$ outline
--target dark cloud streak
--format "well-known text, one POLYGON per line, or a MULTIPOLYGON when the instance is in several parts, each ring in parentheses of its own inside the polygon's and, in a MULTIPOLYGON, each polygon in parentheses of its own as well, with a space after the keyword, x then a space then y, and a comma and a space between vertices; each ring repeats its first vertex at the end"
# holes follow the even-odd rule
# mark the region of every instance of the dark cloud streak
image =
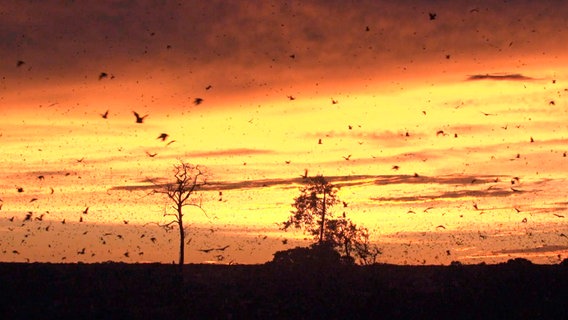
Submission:
POLYGON ((520 81, 528 81, 535 80, 534 78, 522 75, 523 74, 475 74, 477 75, 472 75, 468 76, 467 80, 469 81, 482 80, 499 80, 520 81))
MULTIPOLYGON (((412 175, 349 175, 347 176, 326 176, 325 178, 330 182, 342 187, 370 184, 379 185, 404 184, 431 184, 452 185, 457 186, 486 184, 494 182, 497 176, 450 176, 430 177, 422 176, 416 177, 412 175)), ((224 181, 208 181, 206 185, 202 187, 202 190, 223 190, 246 189, 280 186, 287 187, 304 184, 307 180, 299 176, 295 178, 271 179, 262 179, 243 181, 230 182, 224 181)), ((126 190, 130 191, 155 189, 167 185, 164 183, 148 184, 157 179, 145 179, 140 181, 143 184, 122 186, 115 186, 110 190, 126 190)), ((513 192, 510 190, 505 190, 508 194, 513 192)), ((500 191, 496 189, 490 192, 500 191)), ((158 179, 164 181, 163 177, 158 179)))

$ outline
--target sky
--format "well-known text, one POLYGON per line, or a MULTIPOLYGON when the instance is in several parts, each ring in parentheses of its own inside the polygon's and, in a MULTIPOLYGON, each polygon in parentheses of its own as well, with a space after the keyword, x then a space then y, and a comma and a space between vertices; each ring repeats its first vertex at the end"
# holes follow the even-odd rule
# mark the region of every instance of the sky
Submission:
POLYGON ((4 0, 0 10, 0 261, 63 262, 170 262, 177 257, 176 233, 159 228, 170 205, 165 198, 151 192, 155 182, 170 181, 173 167, 181 161, 198 164, 207 170, 209 186, 195 195, 206 211, 189 211, 187 262, 262 263, 271 259, 273 252, 311 243, 301 231, 282 232, 277 224, 287 219, 302 182, 300 176, 322 174, 339 187, 339 197, 350 205, 335 209, 371 231, 371 238, 381 249, 380 262, 403 264, 496 263, 521 256, 537 263, 557 263, 568 256, 568 203, 565 189, 568 133, 568 54, 564 48, 568 37, 568 6, 562 1, 184 1, 29 1, 16 4, 4 0), (225 251, 199 251, 229 245, 225 251), (137 124, 133 111, 147 118, 137 124), (156 137, 168 133, 164 142, 156 137), (30 211, 33 220, 24 221, 30 211))

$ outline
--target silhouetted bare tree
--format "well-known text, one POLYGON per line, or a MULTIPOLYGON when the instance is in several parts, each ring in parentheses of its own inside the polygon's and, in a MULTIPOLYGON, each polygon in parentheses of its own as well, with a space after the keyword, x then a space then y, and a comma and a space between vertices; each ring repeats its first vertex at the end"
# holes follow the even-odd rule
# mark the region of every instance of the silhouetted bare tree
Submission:
POLYGON ((164 213, 164 217, 173 217, 173 220, 160 226, 168 229, 173 226, 177 226, 179 230, 179 258, 178 262, 181 267, 184 263, 185 253, 185 240, 187 232, 184 226, 184 215, 183 208, 187 206, 197 207, 204 212, 200 200, 191 197, 200 187, 206 184, 206 173, 198 166, 182 162, 179 164, 175 165, 173 170, 175 181, 164 185, 154 192, 165 194, 173 204, 171 208, 174 210, 174 213, 164 213))

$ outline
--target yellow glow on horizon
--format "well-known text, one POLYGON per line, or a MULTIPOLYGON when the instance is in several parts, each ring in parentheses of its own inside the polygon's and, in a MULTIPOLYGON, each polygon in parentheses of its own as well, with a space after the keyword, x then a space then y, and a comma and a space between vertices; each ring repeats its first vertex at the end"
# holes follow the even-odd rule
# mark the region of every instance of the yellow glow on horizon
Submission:
MULTIPOLYGON (((80 237, 74 248, 59 248, 69 260, 127 259, 121 253, 136 246, 141 236, 150 233, 168 243, 167 249, 154 247, 143 239, 146 254, 135 259, 169 261, 159 250, 175 251, 175 236, 147 223, 164 222, 163 213, 168 207, 168 201, 134 186, 147 186, 145 179, 168 179, 173 165, 181 160, 203 165, 209 169, 211 182, 240 182, 298 178, 307 169, 310 175, 341 176, 369 175, 401 177, 401 183, 381 184, 374 178, 363 178, 341 188, 340 197, 349 204, 349 215, 357 224, 370 228, 373 240, 385 246, 384 261, 399 263, 420 263, 423 255, 432 263, 446 263, 458 257, 448 256, 439 247, 448 246, 463 259, 503 259, 508 247, 496 240, 504 234, 526 249, 536 241, 521 239, 520 235, 539 232, 535 239, 556 243, 563 226, 553 214, 566 215, 562 203, 566 142, 568 131, 564 84, 566 78, 519 81, 467 81, 456 76, 452 81, 428 85, 414 86, 393 92, 298 95, 295 100, 287 99, 285 92, 233 107, 206 98, 203 106, 195 107, 188 97, 175 97, 166 103, 140 98, 143 107, 117 101, 109 106, 105 100, 121 91, 101 87, 91 92, 79 90, 76 99, 81 107, 66 103, 24 111, 3 111, 8 115, 1 120, 3 213, 18 222, 0 221, 7 242, 24 251, 18 244, 24 234, 14 233, 28 211, 46 220, 33 222, 71 234, 68 224, 82 230, 128 230, 130 243, 107 240, 118 252, 107 256, 95 236, 83 237, 79 231, 68 237, 80 237), (435 179, 455 177, 469 178, 495 176, 498 181, 479 184, 462 182, 439 182, 435 179), (143 124, 134 123, 133 109, 149 115, 143 124), (95 256, 85 257, 75 255, 83 246, 91 248, 95 256), (510 179, 521 176, 521 185, 511 185, 510 179), (415 248, 405 254, 399 243, 415 248), (102 119, 100 114, 109 108, 110 119, 102 119), (157 138, 162 132, 169 135, 165 142, 157 138), (491 197, 488 187, 501 192, 491 197), (133 187, 131 192, 113 187, 133 187), (17 193, 18 186, 24 187, 25 192, 17 193), (80 213, 88 206, 89 214, 80 213), (416 173, 416 181, 409 180, 416 173)), ((222 199, 215 190, 200 192, 207 214, 190 212, 191 227, 195 229, 193 251, 202 246, 232 243, 241 249, 263 247, 255 256, 236 250, 231 254, 240 262, 260 263, 268 260, 274 251, 305 243, 302 232, 282 233, 276 225, 287 217, 298 191, 296 183, 272 186, 223 190, 222 199)), ((60 261, 55 249, 46 254, 40 253, 42 233, 27 240, 37 260, 60 261)), ((557 252, 538 256, 539 261, 552 261, 557 252)), ((4 254, 3 260, 19 260, 22 256, 4 254)), ((209 259, 194 252, 191 262, 209 259)), ((62 239, 47 233, 48 238, 61 245, 62 239)), ((43 98, 21 101, 33 106, 43 98)), ((134 95, 120 98, 129 101, 139 99, 134 95)))

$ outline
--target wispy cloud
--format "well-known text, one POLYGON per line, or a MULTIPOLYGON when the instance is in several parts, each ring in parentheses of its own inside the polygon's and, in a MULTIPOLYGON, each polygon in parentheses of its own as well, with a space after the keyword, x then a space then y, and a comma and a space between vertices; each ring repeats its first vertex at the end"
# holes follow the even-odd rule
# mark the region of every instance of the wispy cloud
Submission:
MULTIPOLYGON (((325 176, 326 180, 340 187, 344 187, 367 184, 372 185, 417 184, 437 184, 458 186, 488 184, 496 181, 500 176, 447 176, 433 177, 406 175, 348 175, 344 176, 325 176)), ((264 188, 277 186, 286 187, 305 184, 308 180, 299 176, 292 178, 270 179, 263 179, 236 181, 209 181, 200 189, 205 191, 210 190, 228 190, 241 189, 264 188)), ((158 189, 166 185, 167 179, 163 178, 147 179, 139 180, 139 184, 120 186, 115 186, 110 190, 117 190, 140 191, 158 189)), ((506 196, 513 192, 512 190, 501 190, 497 188, 493 188, 485 192, 490 192, 492 196, 506 196)), ((441 197, 446 198, 464 196, 475 196, 476 191, 471 191, 470 195, 458 192, 454 195, 448 193, 444 195, 431 196, 432 198, 441 197)), ((391 200, 386 198, 376 198, 375 200, 391 200)), ((485 195, 482 191, 478 191, 479 195, 485 195)), ((392 198, 394 199, 405 199, 404 198, 392 198)))
MULTIPOLYGON (((211 190, 229 190, 242 189, 265 188, 277 186, 286 187, 297 185, 301 185, 309 181, 299 176, 294 178, 270 179, 262 179, 238 181, 233 182, 227 181, 209 181, 199 189, 206 191, 211 190)), ((167 185, 165 178, 158 178, 154 179, 144 179, 140 181, 140 184, 133 185, 117 186, 111 188, 111 190, 144 191, 158 189, 167 185)), ((377 176, 358 175, 356 176, 331 176, 326 178, 329 182, 337 184, 339 186, 344 186, 368 183, 370 179, 376 178, 377 176)))
POLYGON ((255 155, 270 154, 275 152, 271 150, 257 149, 241 148, 235 149, 230 149, 210 151, 206 151, 186 153, 185 156, 190 157, 210 157, 231 156, 238 156, 255 155))
POLYGON ((548 246, 546 246, 530 248, 508 249, 504 249, 499 251, 495 251, 492 253, 497 254, 516 254, 539 253, 544 253, 551 252, 568 250, 568 246, 552 245, 548 246))
POLYGON ((496 74, 481 74, 469 75, 467 79, 468 81, 481 80, 499 80, 520 81, 535 80, 534 78, 530 77, 520 74, 514 74, 498 73, 496 74))
POLYGON ((513 195, 515 192, 509 189, 505 189, 493 188, 495 189, 483 190, 460 190, 438 193, 439 194, 423 195, 415 195, 395 197, 372 197, 371 200, 377 201, 400 202, 410 202, 445 199, 468 198, 493 197, 505 197, 513 195))

